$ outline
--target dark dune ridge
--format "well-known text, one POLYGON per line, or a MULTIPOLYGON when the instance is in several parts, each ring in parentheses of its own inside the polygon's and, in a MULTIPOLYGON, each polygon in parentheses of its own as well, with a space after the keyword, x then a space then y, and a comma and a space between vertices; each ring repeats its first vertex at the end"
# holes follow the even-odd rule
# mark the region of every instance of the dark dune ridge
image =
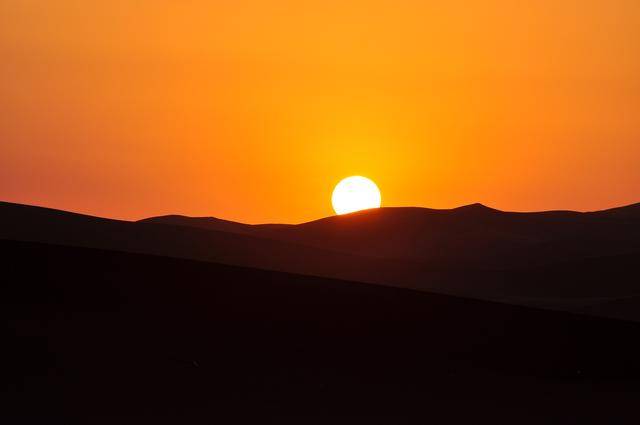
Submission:
POLYGON ((640 251, 640 204, 590 213, 555 211, 524 213, 503 212, 478 204, 447 210, 438 210, 422 208, 383 208, 363 211, 343 216, 335 216, 297 225, 247 225, 211 218, 193 218, 181 216, 168 216, 146 219, 141 222, 188 226, 265 237, 330 250, 371 257, 417 261, 431 265, 450 268, 470 267, 485 269, 500 269, 549 264, 580 258, 622 254, 640 251))
POLYGON ((638 422, 637 404, 640 381, 640 324, 460 298, 401 289, 165 257, 14 241, 0 241, 0 253, 6 264, 1 303, 6 325, 3 333, 2 370, 5 407, 0 414, 5 423, 154 423, 395 424, 408 423, 630 424, 638 422))
POLYGON ((200 260, 410 288, 524 305, 587 312, 593 314, 640 320, 640 309, 632 308, 640 289, 632 272, 633 264, 640 260, 640 222, 638 205, 591 213, 580 213, 564 211, 533 213, 505 213, 476 204, 451 210, 434 210, 419 208, 387 208, 328 218, 298 225, 247 225, 215 219, 168 216, 133 222, 105 219, 44 208, 0 202, 0 238, 117 250, 200 260), (610 308, 619 302, 626 306, 622 315, 610 308))

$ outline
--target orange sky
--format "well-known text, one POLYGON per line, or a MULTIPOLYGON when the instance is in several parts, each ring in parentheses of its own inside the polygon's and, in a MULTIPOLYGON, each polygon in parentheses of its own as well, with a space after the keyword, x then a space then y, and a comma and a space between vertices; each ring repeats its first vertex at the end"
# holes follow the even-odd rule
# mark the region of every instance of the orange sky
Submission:
POLYGON ((135 0, 0 0, 0 199, 127 219, 167 213, 214 216, 248 222, 298 222, 332 214, 330 197, 334 184, 347 175, 362 174, 378 182, 386 205, 446 208, 476 202, 507 210, 596 209, 640 201, 640 2, 636 0, 541 0, 533 2, 500 1, 346 0, 135 0))

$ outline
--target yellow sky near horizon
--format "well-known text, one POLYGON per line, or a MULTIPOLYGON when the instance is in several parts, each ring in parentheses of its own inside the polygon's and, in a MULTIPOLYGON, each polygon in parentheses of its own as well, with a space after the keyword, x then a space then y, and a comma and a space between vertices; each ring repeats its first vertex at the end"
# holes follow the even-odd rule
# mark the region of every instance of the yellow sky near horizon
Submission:
POLYGON ((73 0, 0 0, 0 199, 127 219, 170 213, 216 216, 246 222, 299 222, 332 214, 330 199, 332 188, 343 176, 365 175, 379 184, 385 206, 420 206, 443 208, 478 202, 505 210, 600 209, 640 201, 640 2, 634 0, 594 1, 541 0, 536 2, 488 1, 331 0, 317 1, 269 0, 219 1, 189 0, 85 1, 73 0))

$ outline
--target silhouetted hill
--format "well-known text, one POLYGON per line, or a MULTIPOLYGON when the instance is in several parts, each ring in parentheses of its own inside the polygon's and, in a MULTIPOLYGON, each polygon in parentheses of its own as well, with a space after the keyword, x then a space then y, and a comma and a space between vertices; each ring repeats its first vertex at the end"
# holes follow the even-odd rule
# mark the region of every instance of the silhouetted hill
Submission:
POLYGON ((0 240, 0 251, 8 278, 0 287, 0 310, 5 323, 0 361, 4 407, 0 414, 3 423, 188 424, 213 423, 335 424, 408 423, 466 424, 484 423, 527 424, 609 424, 638 423, 638 385, 640 381, 640 325, 393 288, 156 256, 0 240))
POLYGON ((252 226, 219 220, 170 216, 142 222, 111 220, 42 208, 0 202, 0 238, 115 250, 186 258, 417 289, 517 304, 565 310, 575 310, 640 294, 640 286, 632 273, 634 266, 640 259, 638 221, 571 212, 505 213, 477 204, 450 210, 433 210, 418 208, 388 208, 323 219, 299 225, 268 225, 252 226))
POLYGON ((502 212, 476 204, 450 210, 433 210, 418 208, 387 208, 366 211, 348 216, 332 217, 281 231, 282 239, 320 247, 340 249, 346 252, 389 258, 398 258, 440 263, 485 268, 506 268, 547 264, 578 258, 620 254, 639 251, 640 247, 640 223, 623 220, 605 220, 593 215, 567 212, 517 213, 502 212))
POLYGON ((251 225, 220 219, 213 217, 191 217, 180 215, 166 215, 139 220, 140 223, 148 223, 176 225, 200 228, 210 230, 253 235, 257 235, 281 228, 289 227, 291 225, 281 224, 267 224, 251 225))
POLYGON ((631 205, 609 209, 601 211, 592 212, 590 214, 594 215, 615 218, 630 219, 640 219, 640 203, 636 203, 631 205))
MULTIPOLYGON (((553 211, 534 213, 516 213, 499 211, 480 204, 474 204, 449 210, 438 210, 422 208, 383 208, 363 211, 343 216, 334 216, 298 225, 262 226, 224 225, 230 231, 363 256, 420 262, 439 267, 496 269, 515 268, 525 266, 550 264, 574 259, 640 252, 640 222, 634 219, 640 204, 593 213, 582 213, 567 211, 553 211)), ((208 228, 219 228, 218 219, 173 217, 169 218, 158 217, 144 221, 208 228)))
MULTIPOLYGON (((45 208, 8 203, 0 203, 0 239, 32 241, 74 246, 108 249, 195 259, 317 275, 367 280, 367 276, 375 277, 370 271, 373 260, 288 242, 253 236, 181 226, 159 225, 106 219, 45 208)), ((401 276, 408 266, 401 263, 383 262, 378 264, 379 274, 401 276)))

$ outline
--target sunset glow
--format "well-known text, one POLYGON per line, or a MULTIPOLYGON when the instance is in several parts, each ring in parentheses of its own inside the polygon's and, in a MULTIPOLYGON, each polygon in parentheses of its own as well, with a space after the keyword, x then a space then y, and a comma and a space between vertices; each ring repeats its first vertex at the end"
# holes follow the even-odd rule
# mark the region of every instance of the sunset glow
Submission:
POLYGON ((504 210, 597 209, 636 202, 640 194, 640 2, 623 0, 544 0, 526 3, 500 0, 430 2, 409 0, 303 1, 284 0, 212 1, 123 0, 101 1, 0 1, 0 199, 126 219, 171 213, 210 215, 247 222, 300 222, 333 214, 326 195, 342 176, 354 174, 371 175, 384 182, 385 205, 445 208, 479 202, 504 210))

